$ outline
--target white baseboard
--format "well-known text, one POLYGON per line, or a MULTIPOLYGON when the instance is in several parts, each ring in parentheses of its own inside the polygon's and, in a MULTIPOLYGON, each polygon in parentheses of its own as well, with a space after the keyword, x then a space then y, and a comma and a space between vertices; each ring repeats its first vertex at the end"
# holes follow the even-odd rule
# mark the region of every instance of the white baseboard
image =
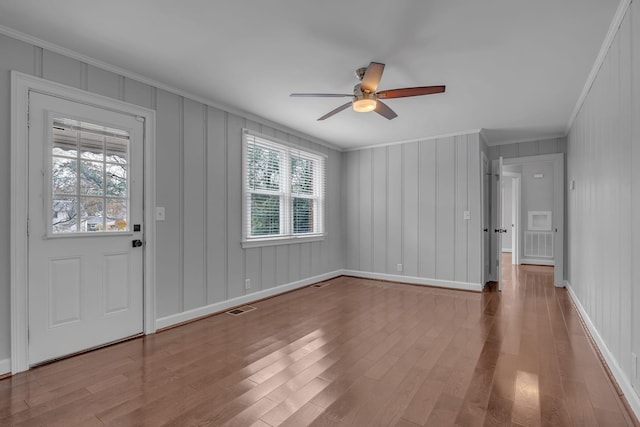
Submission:
POLYGON ((293 282, 268 289, 252 293, 220 302, 201 307, 176 314, 156 319, 156 329, 161 329, 209 315, 223 311, 233 307, 270 297, 293 290, 319 282, 337 277, 343 275, 343 269, 331 272, 293 282))
POLYGON ((5 375, 3 374, 11 373, 11 359, 3 359, 1 360, 0 361, 0 375, 5 375))
POLYGON ((623 393, 628 403, 638 419, 640 419, 640 396, 636 393, 629 380, 614 356, 609 350, 606 344, 581 303, 577 297, 570 283, 565 281, 568 292, 584 321, 597 346, 600 351, 623 393))
POLYGON ((501 251, 503 253, 511 253, 513 252, 511 248, 502 248, 501 251))
POLYGON ((520 261, 521 264, 529 264, 538 265, 553 266, 555 265, 554 260, 535 259, 521 258, 520 261))
POLYGON ((352 276, 364 278, 383 280, 413 284, 430 286, 471 291, 481 292, 483 288, 482 284, 478 283, 459 282, 416 277, 412 276, 395 275, 380 273, 368 272, 352 270, 343 270, 342 274, 352 276))

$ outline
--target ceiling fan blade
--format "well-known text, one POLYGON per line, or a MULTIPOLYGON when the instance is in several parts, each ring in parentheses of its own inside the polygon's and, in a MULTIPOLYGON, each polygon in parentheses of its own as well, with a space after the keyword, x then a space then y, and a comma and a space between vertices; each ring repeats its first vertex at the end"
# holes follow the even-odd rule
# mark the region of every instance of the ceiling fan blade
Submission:
POLYGON ((338 94, 318 93, 293 93, 289 95, 292 97, 353 97, 353 94, 338 94))
POLYGON ((375 62, 371 62, 368 67, 362 79, 361 85, 362 91, 371 93, 375 92, 379 84, 384 70, 385 64, 375 62))
POLYGON ((317 119, 319 121, 324 120, 344 110, 353 104, 352 103, 351 101, 340 106, 321 117, 317 119))
POLYGON ((418 87, 404 88, 388 90, 381 91, 377 93, 378 98, 386 99, 406 97, 425 95, 440 93, 445 92, 445 86, 444 85, 440 86, 428 86, 418 87))
POLYGON ((379 100, 377 100, 377 102, 375 110, 376 112, 389 120, 391 120, 397 117, 397 114, 389 107, 385 104, 379 100))

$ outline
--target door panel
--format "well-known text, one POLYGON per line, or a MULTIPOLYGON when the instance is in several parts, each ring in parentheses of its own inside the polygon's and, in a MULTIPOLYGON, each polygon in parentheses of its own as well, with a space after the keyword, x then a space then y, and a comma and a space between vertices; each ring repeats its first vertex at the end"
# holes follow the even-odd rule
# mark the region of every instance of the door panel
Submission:
POLYGON ((133 230, 142 230, 142 160, 143 124, 130 115, 103 109, 35 92, 29 92, 29 257, 28 303, 29 307, 29 365, 36 364, 141 333, 143 329, 143 249, 131 246, 132 239, 143 239, 142 232, 133 230))

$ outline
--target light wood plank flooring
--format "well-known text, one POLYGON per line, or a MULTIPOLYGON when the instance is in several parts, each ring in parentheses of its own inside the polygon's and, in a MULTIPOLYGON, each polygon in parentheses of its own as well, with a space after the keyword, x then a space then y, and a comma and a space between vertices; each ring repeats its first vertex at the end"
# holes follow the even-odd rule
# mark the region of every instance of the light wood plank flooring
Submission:
POLYGON ((42 366, 0 381, 0 425, 21 426, 299 426, 521 426, 628 426, 633 424, 591 346, 565 290, 553 288, 551 267, 527 266, 515 268, 505 263, 505 291, 476 293, 397 284, 346 277, 333 279, 324 288, 309 287, 254 304, 257 309, 236 317, 222 314, 152 335, 42 366))

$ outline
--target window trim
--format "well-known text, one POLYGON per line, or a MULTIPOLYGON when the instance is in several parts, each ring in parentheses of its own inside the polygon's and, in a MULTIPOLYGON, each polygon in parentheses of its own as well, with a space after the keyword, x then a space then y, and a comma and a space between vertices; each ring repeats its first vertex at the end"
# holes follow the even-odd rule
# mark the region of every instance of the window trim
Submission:
POLYGON ((302 146, 243 128, 242 133, 242 229, 241 247, 246 248, 301 243, 324 240, 326 233, 325 218, 326 190, 326 165, 327 155, 302 146), (249 196, 252 192, 247 188, 248 180, 248 149, 250 137, 261 139, 276 149, 282 150, 285 154, 284 164, 287 177, 283 177, 284 191, 278 192, 285 205, 280 214, 281 234, 274 236, 249 236, 249 217, 250 213, 249 196), (290 155, 296 151, 303 157, 311 157, 321 161, 322 167, 321 176, 314 176, 315 184, 319 186, 319 195, 307 197, 319 201, 317 210, 320 231, 311 233, 293 234, 293 221, 285 219, 292 214, 290 204, 295 196, 290 189, 290 181, 287 179, 290 175, 288 164, 290 155), (283 230, 287 223, 291 230, 283 230))

